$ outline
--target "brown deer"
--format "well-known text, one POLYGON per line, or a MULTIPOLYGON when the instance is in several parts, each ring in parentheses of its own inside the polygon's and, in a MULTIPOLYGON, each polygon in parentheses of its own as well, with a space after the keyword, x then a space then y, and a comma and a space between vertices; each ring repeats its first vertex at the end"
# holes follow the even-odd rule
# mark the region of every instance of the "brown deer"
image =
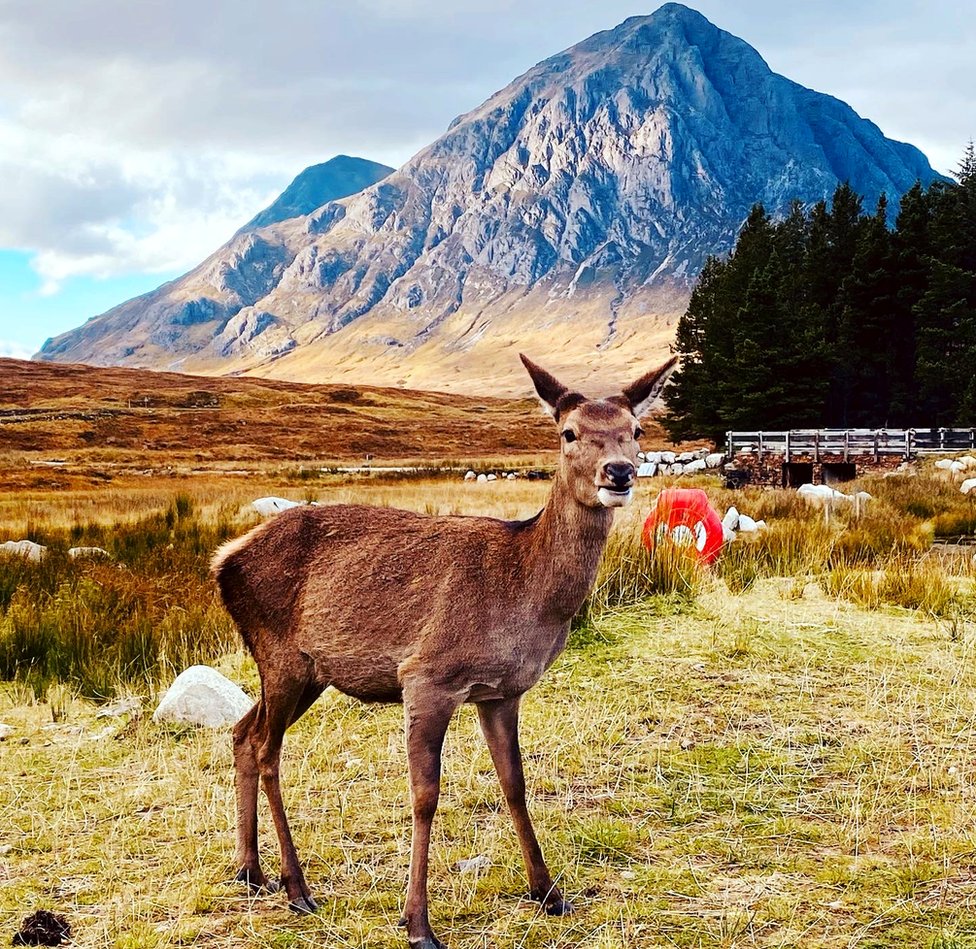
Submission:
POLYGON ((629 503, 634 486, 641 413, 656 394, 674 359, 610 398, 591 400, 568 388, 523 356, 538 395, 561 429, 561 453, 550 496, 543 510, 529 520, 509 522, 483 517, 425 516, 405 511, 347 505, 293 508, 221 547, 211 565, 225 603, 256 663, 261 677, 261 698, 234 728, 240 880, 254 889, 272 888, 259 863, 257 821, 258 782, 267 796, 281 851, 281 883, 295 912, 313 912, 318 909, 305 879, 289 829, 280 791, 279 760, 284 733, 329 686, 367 702, 403 702, 413 823, 408 887, 402 921, 413 949, 440 949, 428 919, 427 877, 430 834, 439 794, 442 743, 452 715, 461 703, 474 703, 515 826, 527 868, 531 896, 552 916, 572 911, 548 871, 528 814, 518 735, 519 702, 564 648, 571 621, 591 589, 616 507, 629 503))

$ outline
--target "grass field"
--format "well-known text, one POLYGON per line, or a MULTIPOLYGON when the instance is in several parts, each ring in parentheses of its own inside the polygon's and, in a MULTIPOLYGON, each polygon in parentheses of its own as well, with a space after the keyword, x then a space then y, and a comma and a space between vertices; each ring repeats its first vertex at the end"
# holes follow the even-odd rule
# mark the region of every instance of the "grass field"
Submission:
MULTIPOLYGON (((635 534, 662 482, 641 482, 635 506, 620 516, 591 601, 575 625, 570 647, 525 700, 523 734, 532 810, 549 862, 577 913, 549 920, 520 898, 526 888, 517 845, 472 709, 463 708, 449 734, 430 876, 433 927, 453 949, 520 947, 974 947, 976 943, 976 576, 969 550, 931 544, 973 532, 976 510, 951 484, 925 475, 859 484, 876 496, 863 511, 815 512, 789 492, 727 492, 702 479, 717 509, 732 503, 771 526, 762 536, 737 540, 711 572, 700 571, 678 556, 648 558, 635 534), (472 873, 456 867, 483 856, 472 873)), ((250 897, 233 884, 233 775, 229 734, 156 725, 149 717, 158 694, 188 661, 209 661, 256 695, 258 680, 206 578, 206 560, 216 543, 257 521, 246 502, 267 492, 328 502, 360 500, 432 512, 527 517, 542 504, 546 483, 319 477, 269 465, 246 478, 225 473, 121 475, 102 485, 80 478, 56 487, 8 483, 0 502, 0 540, 30 537, 50 545, 49 558, 39 566, 0 560, 0 720, 13 730, 0 746, 0 941, 9 940, 26 914, 42 907, 66 914, 79 947, 206 947, 405 946, 397 921, 406 877, 410 826, 400 708, 362 705, 330 691, 288 734, 283 766, 286 801, 307 875, 323 909, 314 918, 293 917, 281 896, 250 897), (130 693, 142 699, 142 713, 99 718, 107 701, 130 693), (108 562, 67 560, 68 545, 103 545, 113 556, 108 562)), ((269 870, 277 865, 273 834, 262 803, 262 847, 269 870)))
MULTIPOLYGON (((827 525, 781 493, 736 494, 738 506, 770 520, 771 534, 753 543, 743 540, 713 577, 689 569, 654 575, 629 538, 653 492, 642 484, 643 496, 611 547, 594 600, 569 649, 526 701, 524 735, 536 819, 551 861, 579 912, 564 921, 541 917, 519 899, 524 885, 514 837, 470 709, 463 709, 449 739, 431 882, 435 926, 453 946, 963 946, 976 944, 976 761, 972 574, 963 558, 944 564, 921 554, 932 521, 948 511, 925 510, 885 549, 892 513, 919 501, 884 499, 874 522, 827 525), (904 575, 906 566, 950 591, 939 609, 892 607, 879 592, 864 610, 852 575, 904 575), (458 861, 484 855, 489 865, 473 873, 456 873, 458 861), (852 560, 846 536, 863 531, 857 550, 875 555, 852 560)), ((326 908, 314 919, 293 918, 278 897, 250 898, 231 885, 234 803, 228 734, 161 727, 144 715, 106 720, 70 676, 34 682, 27 675, 9 682, 0 696, 0 718, 15 729, 1 748, 8 781, 0 790, 0 932, 11 933, 22 916, 40 906, 67 914, 78 946, 402 945, 396 925, 407 863, 409 820, 399 708, 369 707, 329 694, 288 734, 285 764, 289 806, 309 875, 326 908)), ((202 564, 209 546, 250 522, 239 510, 248 492, 229 493, 219 480, 148 500, 141 491, 115 498, 119 527, 94 519, 71 532, 71 497, 27 507, 37 536, 53 545, 98 541, 118 558, 113 565, 48 562, 106 590, 109 575, 128 575, 157 609, 181 612, 187 622, 169 627, 184 648, 124 679, 106 672, 100 687, 153 698, 182 661, 206 657, 254 692, 256 676, 204 586, 202 564), (157 542, 133 546, 129 527, 157 542), (174 591, 169 604, 153 577, 174 591)), ((522 517, 537 508, 546 487, 530 483, 467 485, 452 481, 315 484, 322 500, 368 499, 435 511, 481 511, 522 517)), ((8 534, 23 517, 27 499, 9 495, 1 511, 8 534)), ((935 482, 902 488, 902 495, 944 496, 935 482)), ((71 582, 64 574, 52 589, 62 609, 71 582)), ((272 834, 266 826, 262 837, 273 860, 272 834)))

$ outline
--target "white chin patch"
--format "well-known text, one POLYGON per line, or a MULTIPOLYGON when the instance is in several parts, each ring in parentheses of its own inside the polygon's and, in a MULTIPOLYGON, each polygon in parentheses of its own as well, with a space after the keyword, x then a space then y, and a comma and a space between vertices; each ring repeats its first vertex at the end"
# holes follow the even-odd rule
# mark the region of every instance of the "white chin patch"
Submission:
POLYGON ((609 508, 626 506, 631 502, 633 495, 633 489, 630 488, 625 491, 613 491, 604 487, 600 487, 597 493, 598 499, 603 506, 609 508))

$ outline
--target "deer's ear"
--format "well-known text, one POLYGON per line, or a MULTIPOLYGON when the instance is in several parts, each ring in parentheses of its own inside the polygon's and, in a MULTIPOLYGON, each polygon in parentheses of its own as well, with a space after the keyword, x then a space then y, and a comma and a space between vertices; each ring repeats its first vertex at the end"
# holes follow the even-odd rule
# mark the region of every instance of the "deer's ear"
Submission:
POLYGON ((559 404, 561 399, 568 394, 569 389, 558 381, 555 377, 539 366, 534 363, 524 355, 520 354, 520 358, 531 378, 543 406, 554 418, 558 418, 559 404))
POLYGON ((635 416, 639 418, 649 407, 662 390, 670 372, 679 359, 675 356, 659 367, 647 373, 623 390, 623 394, 635 416))

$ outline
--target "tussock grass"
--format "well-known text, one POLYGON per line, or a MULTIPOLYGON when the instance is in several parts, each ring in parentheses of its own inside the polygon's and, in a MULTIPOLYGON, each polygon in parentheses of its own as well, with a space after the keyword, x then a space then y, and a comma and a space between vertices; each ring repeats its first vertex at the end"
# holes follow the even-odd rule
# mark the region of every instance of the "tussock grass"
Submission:
MULTIPOLYGON (((461 709, 444 749, 444 791, 434 830, 430 886, 434 928, 453 949, 493 946, 550 949, 575 945, 622 947, 916 946, 967 945, 976 913, 976 828, 971 817, 976 755, 976 628, 968 625, 956 641, 916 614, 879 615, 809 593, 799 600, 783 599, 784 579, 760 579, 742 596, 729 597, 721 584, 705 584, 694 605, 678 612, 660 609, 656 598, 602 616, 613 636, 567 651, 523 704, 523 739, 533 815, 548 859, 578 913, 550 920, 519 899, 526 888, 517 845, 472 709, 461 709), (489 861, 478 873, 458 874, 457 861, 481 854, 489 861)), ((288 732, 284 757, 285 790, 297 842, 322 911, 314 918, 293 917, 279 895, 252 897, 226 882, 233 872, 233 790, 228 733, 164 728, 144 716, 111 723, 117 736, 91 740, 106 726, 90 703, 68 696, 55 729, 48 704, 0 690, 0 717, 25 738, 2 749, 10 780, 0 784, 4 852, 0 853, 0 928, 5 935, 31 909, 42 906, 68 914, 82 948, 351 945, 404 946, 398 918, 408 858, 409 812, 400 708, 365 706, 329 692, 288 732)), ((254 668, 239 654, 225 657, 221 669, 254 689, 254 668)), ((268 870, 278 866, 273 831, 262 803, 261 844, 268 870)))

